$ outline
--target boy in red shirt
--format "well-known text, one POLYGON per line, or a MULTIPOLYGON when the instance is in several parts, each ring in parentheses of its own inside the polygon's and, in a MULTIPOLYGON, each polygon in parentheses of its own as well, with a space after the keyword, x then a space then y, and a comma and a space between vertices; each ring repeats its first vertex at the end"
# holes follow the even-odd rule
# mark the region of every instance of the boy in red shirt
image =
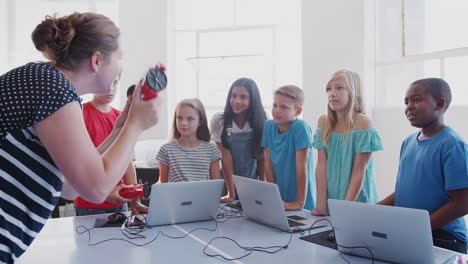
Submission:
MULTIPOLYGON (((96 148, 110 135, 121 112, 110 105, 114 99, 118 84, 118 80, 116 80, 110 94, 104 95, 95 95, 91 101, 83 104, 83 116, 87 130, 96 148)), ((75 206, 76 216, 123 212, 129 211, 127 203, 130 202, 131 209, 133 213, 143 212, 147 212, 147 207, 143 205, 137 200, 129 200, 119 195, 119 190, 126 185, 137 184, 135 168, 131 162, 123 176, 112 193, 107 197, 106 201, 100 204, 94 204, 78 196, 74 201, 75 206)))

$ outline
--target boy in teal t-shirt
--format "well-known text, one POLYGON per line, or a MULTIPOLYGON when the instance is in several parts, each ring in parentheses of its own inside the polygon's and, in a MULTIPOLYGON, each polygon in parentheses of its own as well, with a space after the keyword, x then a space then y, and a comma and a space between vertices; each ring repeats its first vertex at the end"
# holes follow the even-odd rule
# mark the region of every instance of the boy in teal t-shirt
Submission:
POLYGON ((313 209, 315 206, 315 183, 313 158, 311 149, 312 143, 312 131, 309 125, 296 117, 301 114, 304 97, 302 90, 295 86, 290 85, 284 86, 275 91, 273 108, 272 111, 273 120, 267 120, 264 127, 262 141, 262 145, 265 149, 265 173, 267 181, 278 185, 285 209, 290 210, 313 209))

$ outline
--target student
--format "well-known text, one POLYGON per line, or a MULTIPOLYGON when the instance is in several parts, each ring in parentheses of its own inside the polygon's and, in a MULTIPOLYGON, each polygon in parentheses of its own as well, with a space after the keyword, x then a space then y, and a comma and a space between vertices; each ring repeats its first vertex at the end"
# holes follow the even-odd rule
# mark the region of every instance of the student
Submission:
POLYGON ((278 185, 285 209, 288 210, 301 210, 302 208, 311 209, 315 207, 315 181, 313 173, 313 160, 311 148, 312 144, 312 131, 308 124, 297 117, 302 113, 302 107, 304 100, 304 95, 302 90, 298 87, 291 85, 287 85, 276 90, 274 94, 274 100, 272 112, 273 120, 267 120, 264 127, 262 145, 265 149, 265 173, 267 181, 278 185))
POLYGON ((377 203, 377 194, 372 153, 383 149, 381 140, 377 132, 372 126, 371 121, 365 114, 364 99, 359 75, 353 71, 342 70, 334 73, 326 86, 326 90, 328 97, 327 114, 320 117, 318 123, 318 128, 314 136, 313 146, 318 150, 318 158, 316 171, 317 203, 312 215, 328 215, 327 204, 327 199, 334 199, 372 203, 377 203))
POLYGON ((219 161, 222 155, 214 143, 209 142, 210 136, 204 107, 201 101, 195 98, 183 100, 179 102, 174 113, 172 141, 162 146, 156 158, 160 163, 160 170, 159 183, 190 181, 199 181, 213 179, 219 179, 219 161))
MULTIPOLYGON (((61 195, 66 199, 72 200, 78 195, 94 203, 102 203, 113 189, 126 170, 131 159, 135 143, 142 132, 158 122, 158 100, 143 101, 139 99, 135 100, 130 107, 126 106, 117 120, 111 135, 96 150, 86 130, 81 110, 79 95, 90 93, 99 94, 106 94, 110 92, 112 85, 121 71, 122 51, 120 47, 120 31, 106 16, 90 13, 74 13, 68 16, 58 18, 49 16, 36 27, 32 34, 32 39, 37 49, 42 52, 49 61, 45 63, 29 63, 14 69, 0 76, 0 169, 0 262, 13 263, 29 246, 45 224, 61 195)), ((135 90, 135 98, 141 98, 141 81, 135 90)))
MULTIPOLYGON (((120 79, 120 75, 114 82, 113 87, 108 95, 94 95, 91 101, 83 104, 83 115, 86 128, 96 148, 109 136, 120 113, 121 112, 110 105, 114 99, 116 93, 118 89, 118 84, 120 79)), ((147 212, 148 208, 140 203, 138 199, 126 199, 119 195, 119 191, 126 185, 137 184, 135 167, 130 162, 125 173, 118 183, 117 186, 106 199, 102 204, 96 204, 88 201, 80 196, 73 200, 75 207, 76 216, 82 216, 109 213, 124 212, 128 211, 127 203, 130 203, 131 211, 135 213, 142 212, 147 212)))
POLYGON ((405 139, 401 147, 398 174, 394 193, 383 200, 378 204, 428 210, 430 217, 434 245, 467 254, 467 231, 464 217, 468 211, 468 146, 462 138, 451 128, 444 123, 444 115, 451 102, 451 93, 449 85, 443 80, 438 78, 430 78, 414 81, 406 92, 404 101, 406 106, 405 114, 411 125, 420 129, 420 131, 411 135, 405 139))
POLYGON ((211 128, 212 138, 216 143, 222 154, 222 174, 225 180, 227 189, 227 195, 221 198, 221 202, 230 202, 234 200, 235 196, 235 191, 232 176, 233 174, 250 178, 264 180, 264 152, 261 146, 261 140, 266 114, 263 107, 259 91, 256 84, 253 80, 246 78, 240 78, 233 83, 228 93, 224 113, 218 113, 211 119, 211 128))

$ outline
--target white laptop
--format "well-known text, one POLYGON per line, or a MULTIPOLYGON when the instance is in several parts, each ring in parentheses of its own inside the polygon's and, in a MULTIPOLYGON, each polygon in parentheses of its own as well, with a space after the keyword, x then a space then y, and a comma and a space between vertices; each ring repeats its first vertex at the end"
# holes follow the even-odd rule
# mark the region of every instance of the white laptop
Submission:
POLYGON ((205 181, 179 182, 172 183, 153 184, 151 191, 147 223, 150 226, 166 225, 173 224, 191 222, 203 221, 215 219, 217 214, 221 196, 224 186, 224 180, 209 180, 205 181))
POLYGON ((375 259, 391 262, 400 263, 434 263, 435 258, 430 221, 428 212, 424 210, 361 203, 329 199, 328 204, 331 218, 335 231, 335 237, 338 248, 341 252, 370 258, 371 256, 368 250, 364 249, 347 249, 339 246, 353 247, 362 246, 368 247, 372 252, 375 259))
MULTIPOLYGON (((313 223, 320 218, 312 216, 304 217, 305 216, 301 210, 294 215, 286 215, 277 184, 268 183, 244 177, 233 175, 234 182, 241 204, 243 212, 248 219, 288 232, 292 232, 301 231, 310 228, 313 223)), ((319 227, 324 225, 318 225, 319 227)))

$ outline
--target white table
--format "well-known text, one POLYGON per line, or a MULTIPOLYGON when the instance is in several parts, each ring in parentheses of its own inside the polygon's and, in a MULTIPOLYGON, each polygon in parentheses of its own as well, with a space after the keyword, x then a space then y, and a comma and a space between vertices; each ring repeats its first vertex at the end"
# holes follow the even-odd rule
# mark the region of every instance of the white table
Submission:
MULTIPOLYGON (((165 263, 324 263, 346 263, 340 256, 338 251, 301 240, 301 233, 294 233, 289 248, 273 254, 254 252, 246 258, 236 261, 227 261, 220 258, 212 258, 204 255, 202 251, 208 241, 217 236, 227 236, 246 246, 266 246, 283 245, 288 242, 290 235, 268 227, 262 226, 242 218, 234 218, 219 224, 217 230, 213 232, 203 230, 199 230, 182 239, 172 239, 162 236, 144 247, 138 247, 122 241, 112 241, 94 246, 88 246, 88 234, 76 234, 75 227, 82 225, 91 228, 94 224, 96 218, 104 218, 108 215, 100 215, 96 216, 74 217, 50 219, 27 251, 18 259, 17 263, 22 264, 48 263, 46 264, 81 263, 91 264, 96 263, 126 264, 165 263)), ((157 227, 144 232, 146 239, 131 240, 133 242, 141 244, 154 238, 158 231, 162 231, 170 235, 181 236, 196 228, 203 227, 212 228, 216 225, 213 221, 157 227)), ((101 228, 91 230, 91 238, 93 243, 110 238, 125 238, 120 228, 101 228)), ((231 243, 220 241, 212 245, 209 253, 217 252, 226 256, 239 256, 245 253, 231 243)), ((442 263, 455 253, 454 252, 435 247, 436 263, 442 263)), ((344 255, 346 259, 352 263, 371 263, 371 260, 352 256, 344 255)), ((309 212, 293 212, 293 214, 302 214, 306 217, 312 217, 309 212)), ((315 229, 312 233, 325 231, 328 227, 315 229)))

